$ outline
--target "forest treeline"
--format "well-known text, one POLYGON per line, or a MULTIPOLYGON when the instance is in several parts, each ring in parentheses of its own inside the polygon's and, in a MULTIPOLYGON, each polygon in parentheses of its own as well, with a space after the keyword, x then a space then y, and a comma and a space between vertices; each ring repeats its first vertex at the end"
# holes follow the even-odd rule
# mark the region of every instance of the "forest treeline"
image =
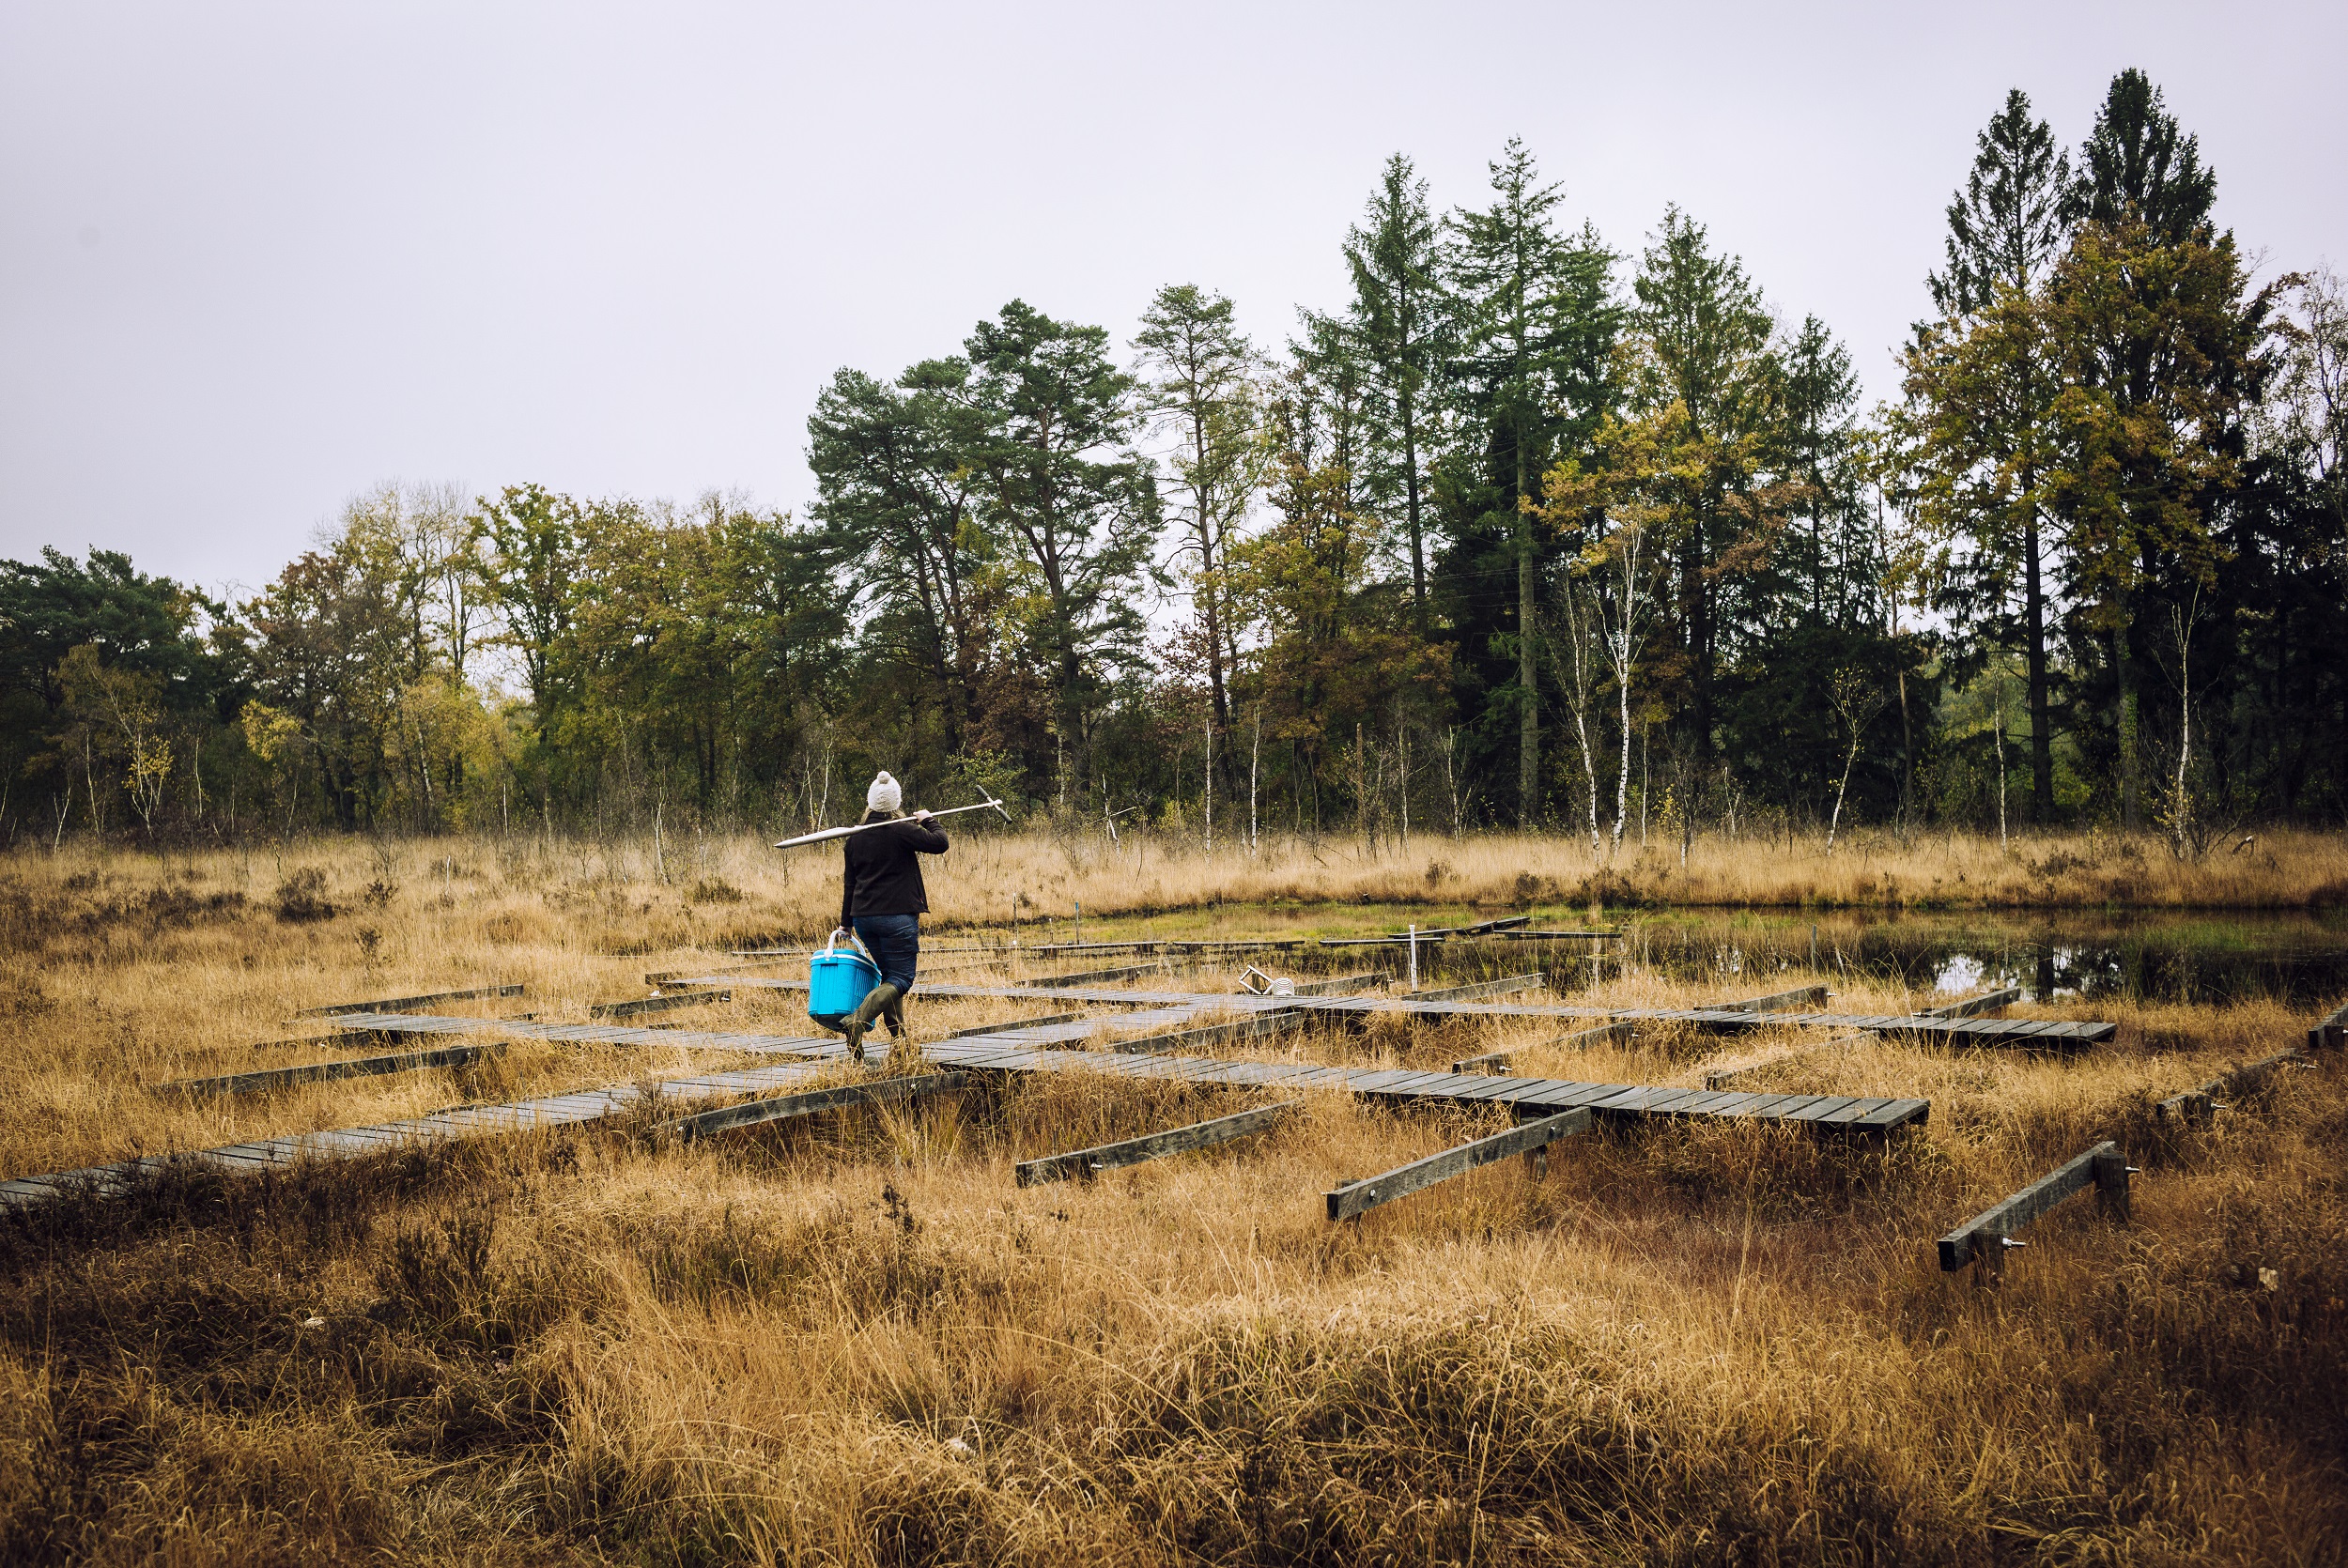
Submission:
POLYGON ((1633 251, 1571 221, 1563 193, 1512 141, 1475 201, 1443 211, 1406 157, 1393 157, 1339 250, 1351 300, 1275 346, 1249 341, 1226 298, 1188 283, 1158 290, 1130 344, 1015 300, 939 355, 889 376, 843 368, 821 392, 807 433, 818 500, 799 517, 713 493, 691 504, 400 484, 369 493, 254 598, 225 604, 103 550, 0 565, 1 822, 11 843, 74 833, 226 836, 308 828, 634 830, 651 823, 778 826, 842 821, 882 765, 932 805, 994 791, 1067 820, 1153 824, 1238 844, 1259 832, 1527 826, 1589 842, 1889 821, 2005 826, 2100 821, 2162 828, 2182 853, 2248 818, 2337 823, 2348 815, 2347 295, 2322 270, 2257 283, 2215 212, 2216 177, 2145 77, 2117 76, 2083 145, 2063 149, 2018 90, 1988 123, 1949 209, 1944 265, 1921 281, 1899 398, 1863 410, 1849 351, 1817 315, 1785 315, 1695 216, 1671 208, 1633 251))

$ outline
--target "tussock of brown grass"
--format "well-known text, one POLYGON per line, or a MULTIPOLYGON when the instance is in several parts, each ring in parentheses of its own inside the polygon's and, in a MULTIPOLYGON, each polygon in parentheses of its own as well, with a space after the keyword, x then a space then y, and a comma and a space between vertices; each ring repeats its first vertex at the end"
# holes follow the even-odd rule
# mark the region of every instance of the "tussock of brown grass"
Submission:
MULTIPOLYGON (((0 1221, 0 1561, 1108 1561, 2330 1560, 2348 1540, 2346 1083, 2340 1063, 2281 1077, 2206 1131, 2165 1127, 2156 1100, 2298 1038, 2305 1017, 2259 1002, 2042 1009, 2117 1021, 2118 1040, 2078 1058, 1815 1041, 1753 1086, 1930 1098, 1930 1124, 1883 1145, 1719 1124, 1605 1130, 1556 1146, 1545 1182, 1503 1164, 1333 1228, 1318 1194, 1500 1126, 1495 1113, 1385 1111, 1321 1092, 1268 1134, 1084 1183, 1015 1188, 1015 1161, 1226 1112, 1248 1098, 1077 1071, 977 1085, 960 1097, 669 1145, 634 1125, 466 1145, 246 1180, 189 1169, 123 1202, 74 1201, 0 1221), (1934 1237, 2104 1136, 2144 1167, 2125 1229, 2077 1201, 2031 1229, 2000 1291, 1937 1272, 1934 1237)), ((596 860, 466 850, 444 879, 426 852, 312 853, 332 917, 281 921, 273 858, 8 866, 11 898, 42 913, 0 933, 0 1161, 11 1174, 718 1065, 709 1053, 512 1044, 471 1074, 348 1081, 255 1101, 173 1102, 147 1084, 333 1053, 253 1048, 313 1005, 508 978, 530 995, 473 1008, 573 1020, 751 933, 810 918, 837 889, 801 869, 786 884, 715 853, 674 887, 601 877, 596 860), (721 880, 739 900, 687 895, 721 880)), ((1781 1023, 1735 1039, 1664 1029, 1585 1052, 1546 1043, 1574 1025, 1386 1020, 1217 1046, 1215 1053, 1429 1066, 1506 1046, 1521 1073, 1669 1084, 1803 1038, 1781 1023)), ((1684 1005, 1805 982, 1803 972, 1676 982, 1631 961, 1574 999, 1620 1007, 1684 1005)), ((733 1003, 674 1016, 692 1026, 806 1032, 793 997, 744 988, 733 1003)), ((922 1034, 1047 1012, 1113 1008, 915 995, 922 1034)), ((1917 1000, 1889 980, 1834 974, 1837 1010, 1899 1011, 1917 1000)), ((1458 952, 1441 982, 1522 967, 1525 954, 1458 952)), ((942 908, 990 875, 978 854, 933 885, 942 908)), ((1059 850, 999 846, 997 877, 1059 850)), ((1227 987, 1235 965, 1200 964, 1176 984, 1227 987)))

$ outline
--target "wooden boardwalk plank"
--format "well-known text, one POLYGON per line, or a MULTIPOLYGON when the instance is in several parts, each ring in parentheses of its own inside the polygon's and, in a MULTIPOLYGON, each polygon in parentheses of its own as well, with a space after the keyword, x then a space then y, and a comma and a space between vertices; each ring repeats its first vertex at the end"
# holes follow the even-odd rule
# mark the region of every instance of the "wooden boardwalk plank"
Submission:
MULTIPOLYGON (((1463 1001, 1415 1002, 1406 996, 1326 998, 1309 997, 1257 998, 1243 994, 1149 992, 1105 991, 1068 992, 1067 999, 1134 1007, 1181 1003, 1238 1008, 1249 1006, 1308 1007, 1341 1013, 1396 1012, 1434 1017, 1520 1017, 1693 1023, 1721 1032, 1738 1032, 1784 1024, 1850 1028, 1924 1038, 1992 1043, 2024 1036, 2040 1038, 2034 1024, 2045 1021, 1970 1020, 1916 1015, 1762 1014, 1716 1009, 1632 1009, 1463 1001)), ((2116 1032, 2116 1024, 2099 1022, 2062 1023, 2063 1038, 2084 1044, 2107 1042, 2116 1032)), ((922 988, 937 995, 1033 997, 1038 993, 1028 988, 937 986, 922 988)), ((775 981, 779 989, 804 990, 805 981, 775 981)), ((736 978, 734 984, 752 984, 755 979, 736 978)))
POLYGON ((732 990, 716 989, 691 992, 673 992, 655 997, 593 1005, 589 1010, 592 1018, 630 1018, 653 1013, 710 1005, 731 1001, 733 997, 732 990))
POLYGON ((1289 1101, 1107 1145, 1049 1156, 1015 1165, 1016 1184, 1024 1188, 1041 1182, 1078 1178, 1088 1179, 1100 1172, 1221 1144, 1265 1130, 1297 1108, 1298 1102, 1289 1101))
POLYGON ((1539 971, 1521 975, 1409 993, 1407 998, 1420 1002, 1468 1000, 1510 993, 1545 986, 1545 977, 1539 971))
POLYGON ((2116 1145, 2109 1141, 2098 1144, 1941 1237, 1937 1246, 1941 1269, 1951 1272, 1977 1260, 1993 1275, 2001 1266, 2002 1256, 2015 1233, 2071 1195, 2091 1185, 2097 1187, 2102 1208, 2109 1217, 2125 1221, 2128 1207, 2128 1168, 2116 1145))
POLYGON ((1327 1217, 1332 1222, 1356 1219, 1371 1208, 1413 1193, 1435 1184, 1516 1154, 1532 1154, 1556 1140, 1586 1130, 1592 1122, 1588 1111, 1574 1110, 1522 1124, 1364 1180, 1350 1183, 1324 1194, 1327 1217))
POLYGON ((951 1032, 944 1038, 950 1039, 975 1036, 989 1035, 1063 1024, 1076 1021, 1081 1015, 1072 1012, 1063 1012, 1037 1018, 998 1024, 976 1026, 951 1032))
POLYGON ((153 1092, 193 1098, 274 1092, 306 1083, 328 1082, 361 1076, 381 1076, 468 1065, 485 1055, 486 1047, 469 1045, 308 1064, 206 1078, 167 1082, 153 1085, 153 1092))
POLYGON ((1961 1000, 1919 1009, 1920 1016, 1957 1018, 1997 1010, 2018 1002, 2023 998, 2020 987, 2010 987, 1985 992, 1961 1000))
POLYGON ((1740 1000, 1712 1004, 1707 1010, 1756 1013, 1790 1011, 1810 1005, 1823 1005, 1828 997, 1828 987, 1823 984, 1814 984, 1740 1000))
POLYGON ((1855 1097, 1828 1096, 1817 1098, 1808 1104, 1783 1114, 1780 1119, 1790 1121, 1823 1123, 1830 1114, 1850 1104, 1855 1097))
POLYGON ((2194 1090, 2161 1100, 2157 1108, 2166 1116, 2207 1122, 2220 1106, 2218 1096, 2239 1097, 2255 1091, 2276 1071, 2287 1066, 2310 1066, 2304 1050, 2294 1046, 2272 1056, 2232 1068, 2194 1090))
POLYGON ((1160 1053, 1280 1033, 1298 1028, 1309 1022, 1310 1014, 1301 1009, 1257 1012, 1240 1020, 1115 1041, 1106 1046, 1109 1051, 1123 1054, 1160 1053))
MULTIPOLYGON (((1879 1131, 1924 1118, 1930 1108, 1924 1100, 1856 1100, 1846 1097, 1746 1097, 1696 1089, 1466 1074, 1428 1069, 1370 1069, 1312 1063, 1067 1052, 1006 1035, 997 1031, 929 1042, 922 1053, 937 1068, 1011 1072, 1076 1069, 1245 1087, 1335 1087, 1360 1095, 1408 1101, 1512 1105, 1520 1112, 1584 1108, 1607 1116, 1700 1115, 1854 1127, 1879 1131)), ((773 1066, 673 1079, 651 1086, 654 1094, 681 1102, 781 1087, 845 1055, 837 1038, 570 1025, 427 1015, 358 1014, 350 1021, 399 1035, 493 1031, 515 1037, 711 1049, 783 1058, 773 1066)), ((335 1157, 416 1142, 577 1126, 637 1103, 645 1091, 625 1084, 544 1097, 506 1105, 456 1107, 409 1121, 295 1135, 267 1160, 281 1162, 292 1147, 303 1154, 335 1157)), ((0 1185, 0 1201, 29 1201, 39 1193, 93 1182, 114 1191, 162 1165, 158 1156, 0 1185)), ((1175 1017, 1198 1008, 1294 1012, 1298 1000, 1157 993, 1135 997, 1175 1017)), ((1396 1010, 1385 999, 1344 998, 1302 1004, 1321 1009, 1396 1010)), ((1589 1017, 1590 1009, 1504 1009, 1498 1015, 1589 1017)), ((1006 988, 976 988, 1015 996, 1027 992, 1006 988)))
MULTIPOLYGON (((1629 1040, 1634 1037, 1634 1025, 1629 1022, 1619 1022, 1571 1033, 1537 1044, 1530 1049, 1560 1048, 1584 1050, 1604 1044, 1629 1040)), ((1504 1050, 1455 1061, 1451 1069, 1456 1072, 1506 1069, 1516 1052, 1504 1050)))
POLYGON ((961 1089, 965 1080, 960 1072, 938 1073, 882 1079, 749 1101, 661 1123, 661 1130, 691 1142, 722 1131, 857 1105, 879 1103, 961 1089))
POLYGON ((524 986, 512 984, 452 991, 409 997, 346 1003, 303 1009, 293 1016, 300 1017, 330 1017, 351 1013, 394 1013, 407 1011, 427 1005, 452 1001, 511 997, 524 994, 524 986))

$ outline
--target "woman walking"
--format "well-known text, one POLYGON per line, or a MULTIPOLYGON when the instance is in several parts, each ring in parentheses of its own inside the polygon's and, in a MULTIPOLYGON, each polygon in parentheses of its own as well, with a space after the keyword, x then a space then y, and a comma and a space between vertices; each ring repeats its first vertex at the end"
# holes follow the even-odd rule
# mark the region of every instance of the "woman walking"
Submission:
POLYGON ((879 968, 879 982, 842 1024, 853 1059, 864 1059, 863 1037, 876 1018, 886 1020, 892 1038, 892 1059, 900 1047, 908 1047, 903 1000, 915 986, 920 916, 928 909, 919 853, 943 853, 950 846, 946 835, 933 826, 927 810, 904 818, 900 784, 884 770, 868 786, 865 823, 894 822, 888 829, 851 835, 843 839, 844 869, 841 923, 853 930, 879 968))

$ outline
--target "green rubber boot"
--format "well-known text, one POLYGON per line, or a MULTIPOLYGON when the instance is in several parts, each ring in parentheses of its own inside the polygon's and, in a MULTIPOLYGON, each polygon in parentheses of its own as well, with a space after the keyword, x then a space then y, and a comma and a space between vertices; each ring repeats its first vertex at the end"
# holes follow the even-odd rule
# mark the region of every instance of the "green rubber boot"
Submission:
POLYGON ((860 1063, 865 1059, 863 1038, 878 1015, 901 998, 902 992, 892 984, 883 981, 867 993, 855 1011, 842 1023, 842 1027, 847 1040, 850 1058, 860 1063))
POLYGON ((910 1039, 904 995, 902 992, 884 1007, 883 1016, 892 1038, 888 1069, 893 1073, 904 1073, 917 1069, 922 1064, 919 1052, 910 1039))

